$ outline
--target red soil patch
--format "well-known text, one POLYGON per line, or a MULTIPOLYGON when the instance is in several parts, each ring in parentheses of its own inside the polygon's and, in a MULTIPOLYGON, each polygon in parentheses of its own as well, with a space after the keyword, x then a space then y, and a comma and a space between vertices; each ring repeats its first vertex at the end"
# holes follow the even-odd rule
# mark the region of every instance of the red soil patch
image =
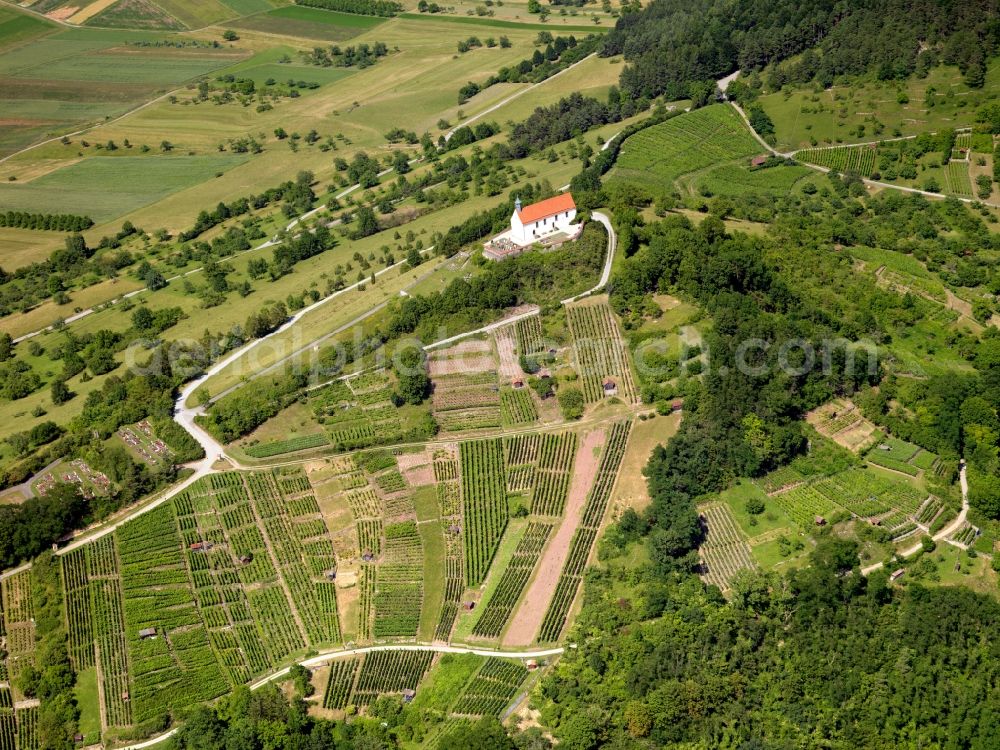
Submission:
POLYGON ((397 463, 399 470, 411 487, 434 484, 435 480, 432 461, 432 457, 426 450, 418 453, 408 454, 402 454, 397 457, 397 463))
POLYGON ((46 17, 57 21, 65 20, 72 16, 79 10, 79 6, 70 6, 56 9, 45 14, 46 17))
POLYGON ((577 452, 563 520, 545 551, 536 575, 530 586, 524 599, 511 619, 511 624, 502 642, 502 646, 527 646, 534 641, 554 592, 574 534, 580 522, 587 495, 596 478, 599 456, 595 457, 596 450, 604 445, 606 435, 602 429, 597 429, 585 435, 579 445, 577 452))

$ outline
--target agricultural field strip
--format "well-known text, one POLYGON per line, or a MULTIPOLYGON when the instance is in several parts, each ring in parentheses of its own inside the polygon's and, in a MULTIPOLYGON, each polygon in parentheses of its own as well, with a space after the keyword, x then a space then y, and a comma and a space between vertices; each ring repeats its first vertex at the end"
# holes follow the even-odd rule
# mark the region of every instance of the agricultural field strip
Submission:
POLYGON ((754 570, 756 566, 751 554, 750 546, 727 505, 721 503, 704 508, 701 513, 707 530, 706 538, 699 551, 703 566, 702 578, 706 583, 713 584, 724 590, 728 589, 735 575, 741 570, 754 570))
POLYGON ((481 612, 480 616, 472 630, 474 636, 489 638, 500 637, 515 607, 520 600, 533 571, 541 560, 543 550, 554 527, 552 523, 543 523, 532 521, 517 546, 492 595, 481 612))
POLYGON ((604 383, 606 378, 611 378, 611 387, 628 403, 636 403, 635 385, 627 354, 612 312, 607 303, 567 306, 567 317, 572 337, 576 367, 582 380, 584 397, 587 403, 599 402, 605 395, 604 383))
POLYGON ((470 586, 478 586, 485 577, 507 525, 508 517, 503 442, 500 438, 462 442, 459 447, 460 455, 466 583, 470 586))
POLYGON ((572 538, 570 549, 536 639, 541 642, 555 642, 562 633, 582 581, 583 574, 605 515, 624 455, 631 428, 631 420, 624 420, 613 424, 599 463, 596 479, 588 495, 579 525, 572 538))

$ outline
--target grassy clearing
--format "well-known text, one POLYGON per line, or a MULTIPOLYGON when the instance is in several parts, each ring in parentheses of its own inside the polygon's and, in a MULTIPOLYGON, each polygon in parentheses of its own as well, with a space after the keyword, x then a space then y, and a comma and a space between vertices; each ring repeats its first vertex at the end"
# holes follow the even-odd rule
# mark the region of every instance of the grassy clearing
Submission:
POLYGON ((769 500, 761 489, 753 482, 741 479, 736 485, 720 494, 718 498, 729 506, 733 516, 747 537, 751 538, 780 529, 787 529, 791 532, 794 528, 794 523, 773 500, 769 500), (748 513, 746 507, 747 501, 752 499, 761 500, 765 505, 765 513, 754 515, 748 513))
POLYGON ((0 245, 3 249, 2 266, 6 271, 11 272, 25 265, 47 258, 52 249, 62 244, 65 237, 65 233, 38 231, 4 227, 0 227, 0 245))
POLYGON ((642 472, 655 446, 666 443, 676 432, 680 424, 681 414, 672 414, 665 416, 657 416, 644 421, 636 421, 633 426, 617 483, 612 498, 614 504, 633 508, 640 510, 648 505, 650 499, 646 479, 642 472))
POLYGON ((84 736, 86 744, 93 744, 99 741, 101 725, 99 698, 96 666, 81 671, 77 674, 74 692, 80 712, 79 730, 84 736))
POLYGON ((105 222, 155 202, 174 192, 205 181, 246 161, 246 156, 225 154, 206 156, 136 157, 94 157, 23 184, 14 183, 0 184, 0 203, 12 210, 47 212, 59 211, 91 216, 97 222, 105 222), (59 202, 52 202, 57 195, 59 202))
MULTIPOLYGON (((444 597, 444 586, 445 580, 442 572, 445 566, 445 549, 442 526, 439 520, 435 519, 420 524, 418 528, 423 549, 423 563, 424 567, 423 584, 423 600, 417 638, 422 641, 429 641, 433 640, 437 623, 440 618, 444 597)), ((421 490, 436 502, 434 487, 426 487, 421 490)))
POLYGON ((751 170, 747 166, 730 164, 717 167, 693 179, 698 191, 703 195, 729 195, 736 196, 748 193, 758 194, 763 193, 774 195, 787 195, 805 178, 816 173, 805 166, 779 166, 763 169, 751 170))
POLYGON ((778 147, 782 149, 871 141, 901 135, 912 135, 945 127, 972 126, 977 107, 994 93, 1000 81, 1000 64, 995 60, 989 63, 985 87, 970 91, 957 68, 949 66, 935 67, 925 79, 912 78, 902 83, 863 81, 847 86, 835 86, 826 90, 817 90, 814 86, 787 87, 780 92, 761 97, 760 102, 775 124, 778 147))

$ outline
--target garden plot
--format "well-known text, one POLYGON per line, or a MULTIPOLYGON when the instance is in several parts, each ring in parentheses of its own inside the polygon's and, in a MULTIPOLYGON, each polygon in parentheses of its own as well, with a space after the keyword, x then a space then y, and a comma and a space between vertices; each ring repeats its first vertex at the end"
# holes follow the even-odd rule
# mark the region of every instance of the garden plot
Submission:
POLYGON ((593 302, 589 300, 583 303, 567 306, 567 317, 573 340, 575 366, 581 378, 584 397, 588 404, 597 402, 608 396, 617 396, 628 403, 636 402, 636 392, 634 380, 626 349, 620 335, 618 326, 610 307, 606 301, 593 302))
POLYGON ((396 460, 400 472, 408 485, 414 487, 435 484, 435 478, 433 460, 433 455, 430 451, 426 450, 415 453, 408 453, 399 455, 396 460))
POLYGON ((820 434, 833 440, 840 445, 856 453, 868 446, 878 429, 875 425, 863 417, 855 405, 847 399, 838 399, 821 406, 806 415, 806 419, 820 434))
POLYGON ((89 499, 99 495, 106 495, 110 489, 111 483, 106 475, 93 469, 83 459, 74 459, 67 462, 58 464, 50 470, 43 473, 32 485, 35 493, 40 496, 46 495, 60 482, 78 485, 83 496, 89 499))
POLYGON ((752 558, 750 546, 747 542, 728 506, 724 504, 715 504, 701 509, 701 520, 706 532, 706 538, 699 550, 699 557, 701 561, 701 577, 707 583, 717 586, 724 591, 729 589, 734 578, 740 570, 754 570, 756 566, 752 558))
POLYGON ((6 635, 6 666, 9 680, 16 686, 18 677, 29 667, 34 665, 35 637, 34 611, 31 592, 31 570, 23 570, 0 581, 0 595, 2 599, 3 624, 6 635))
POLYGON ((165 443, 156 437, 152 427, 147 420, 143 420, 134 425, 120 428, 117 433, 121 440, 146 463, 154 466, 159 465, 167 465, 172 462, 173 454, 165 443))
POLYGON ((500 427, 502 419, 500 390, 494 365, 491 357, 490 362, 491 369, 487 371, 442 375, 432 377, 433 393, 431 400, 435 418, 442 430, 452 432, 493 427, 500 427))
POLYGON ((867 461, 878 466, 912 476, 917 476, 921 472, 934 468, 938 461, 938 456, 911 443, 889 436, 885 436, 877 441, 865 457, 867 461))
MULTIPOLYGON (((318 422, 325 427, 331 444, 338 450, 350 450, 398 442, 402 437, 403 431, 398 412, 392 402, 392 382, 384 370, 359 375, 344 381, 336 381, 313 392, 310 398, 310 404, 318 422)), ((324 444, 317 436, 304 436, 298 441, 308 441, 308 444, 296 445, 295 450, 324 444)))

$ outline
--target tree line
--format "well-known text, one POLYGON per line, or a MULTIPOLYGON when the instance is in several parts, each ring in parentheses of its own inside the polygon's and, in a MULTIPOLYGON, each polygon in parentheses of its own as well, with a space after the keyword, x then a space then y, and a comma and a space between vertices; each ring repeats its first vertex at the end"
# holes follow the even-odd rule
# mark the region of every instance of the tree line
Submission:
POLYGON ((354 14, 384 17, 392 17, 403 11, 403 6, 399 3, 392 0, 296 0, 296 4, 303 6, 354 14))
POLYGON ((1000 7, 996 0, 958 0, 942 5, 921 0, 880 0, 835 4, 820 0, 770 2, 764 5, 746 0, 731 3, 720 0, 655 0, 640 11, 624 13, 604 41, 603 56, 623 55, 628 63, 621 75, 620 84, 631 96, 683 98, 735 70, 754 71, 804 53, 803 58, 789 64, 787 80, 815 80, 828 87, 836 76, 872 73, 883 80, 900 79, 941 62, 958 65, 970 85, 983 86, 986 61, 996 53, 1000 39, 997 23, 1000 7))
POLYGON ((93 220, 88 216, 65 214, 32 213, 16 211, 0 212, 0 227, 22 228, 23 229, 53 231, 78 232, 88 229, 94 225, 93 220))

